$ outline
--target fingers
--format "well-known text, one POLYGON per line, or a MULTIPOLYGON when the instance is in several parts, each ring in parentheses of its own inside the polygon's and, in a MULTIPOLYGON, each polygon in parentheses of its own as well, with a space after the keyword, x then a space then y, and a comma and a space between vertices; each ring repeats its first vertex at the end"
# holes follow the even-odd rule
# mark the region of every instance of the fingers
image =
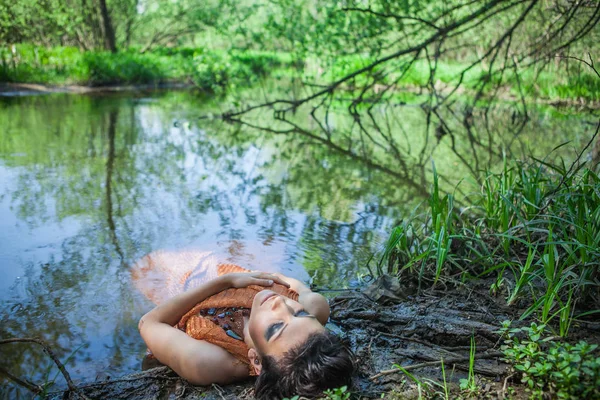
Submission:
POLYGON ((273 284, 273 280, 263 279, 255 279, 255 280, 253 283, 253 284, 261 286, 272 286, 273 284))
POLYGON ((290 286, 291 285, 284 280, 276 276, 272 276, 274 281, 275 282, 280 284, 284 286, 289 288, 290 286))
POLYGON ((258 278, 267 282, 271 282, 266 285, 262 285, 265 286, 270 286, 274 283, 276 283, 280 284, 289 288, 291 286, 287 282, 278 276, 271 274, 266 273, 262 273, 256 278, 258 278))

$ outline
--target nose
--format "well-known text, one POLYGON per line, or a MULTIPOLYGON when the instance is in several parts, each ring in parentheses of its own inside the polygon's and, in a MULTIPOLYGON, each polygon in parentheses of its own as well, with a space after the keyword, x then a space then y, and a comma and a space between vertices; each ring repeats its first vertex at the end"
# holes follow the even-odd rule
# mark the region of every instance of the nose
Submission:
POLYGON ((287 299, 283 296, 279 295, 272 300, 271 309, 272 312, 276 312, 281 318, 285 318, 290 315, 293 315, 294 311, 292 307, 288 304, 287 299))
POLYGON ((272 310, 274 311, 281 308, 281 307, 285 305, 285 303, 283 297, 283 296, 278 295, 272 300, 271 309, 272 310))

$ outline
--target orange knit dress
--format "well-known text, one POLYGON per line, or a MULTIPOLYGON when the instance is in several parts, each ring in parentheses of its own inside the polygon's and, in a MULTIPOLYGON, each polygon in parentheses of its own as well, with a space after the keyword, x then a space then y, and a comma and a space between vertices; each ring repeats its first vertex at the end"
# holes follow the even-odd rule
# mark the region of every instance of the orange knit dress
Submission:
MULTIPOLYGON (((250 376, 255 374, 248 359, 248 347, 243 340, 243 317, 249 315, 255 294, 267 288, 262 286, 252 285, 245 288, 231 288, 211 296, 197 304, 181 318, 176 327, 195 339, 203 340, 216 345, 226 350, 238 360, 248 366, 250 376)), ((135 285, 151 300, 157 303, 157 285, 146 285, 149 276, 158 272, 164 273, 173 269, 160 271, 162 263, 148 263, 147 261, 141 264, 138 262, 132 270, 132 277, 135 285)), ((216 276, 220 276, 230 273, 250 271, 233 264, 217 264, 216 276)), ((280 284, 275 284, 267 289, 294 300, 298 300, 298 293, 280 284)), ((188 280, 193 276, 194 271, 191 267, 187 272, 183 272, 177 280, 180 284, 181 288, 185 288, 188 280)), ((168 285, 169 280, 163 281, 168 285)))

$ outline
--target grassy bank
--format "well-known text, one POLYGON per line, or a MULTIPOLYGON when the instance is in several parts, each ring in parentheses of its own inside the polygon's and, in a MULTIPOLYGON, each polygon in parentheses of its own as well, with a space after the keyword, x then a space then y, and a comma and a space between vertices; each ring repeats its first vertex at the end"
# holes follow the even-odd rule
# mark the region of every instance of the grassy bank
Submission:
MULTIPOLYGON (((526 162, 505 162, 503 170, 497 173, 487 172, 461 203, 469 205, 460 208, 453 193, 441 193, 434 167, 434 179, 429 200, 393 230, 378 262, 371 267, 373 275, 391 274, 400 278, 401 284, 427 289, 449 290, 453 287, 472 284, 480 287, 483 282, 488 286, 489 294, 517 310, 530 325, 514 328, 508 320, 499 331, 504 343, 501 349, 525 389, 525 395, 516 398, 597 398, 600 385, 600 355, 596 345, 581 341, 570 344, 576 326, 596 320, 600 309, 600 177, 594 168, 551 163, 541 160, 526 162)), ((461 398, 478 398, 478 386, 471 376, 461 384, 461 398)), ((407 377, 428 390, 428 399, 441 395, 438 387, 428 385, 407 373, 407 377)))
POLYGON ((49 84, 54 85, 80 85, 95 86, 129 84, 156 84, 168 82, 190 82, 204 90, 217 91, 227 86, 249 84, 266 75, 275 68, 292 65, 289 55, 269 52, 250 51, 242 52, 234 51, 230 52, 209 50, 198 48, 159 48, 142 54, 135 48, 116 53, 92 51, 83 52, 73 47, 62 47, 48 48, 25 45, 18 45, 13 48, 0 48, 0 82, 49 84))
MULTIPOLYGON (((527 99, 533 101, 545 100, 549 101, 570 100, 593 102, 600 102, 600 81, 594 71, 583 63, 572 60, 550 63, 542 69, 526 68, 520 69, 518 76, 512 68, 506 69, 502 75, 497 74, 492 77, 488 77, 488 71, 482 64, 471 67, 468 62, 445 60, 438 60, 433 81, 434 86, 443 93, 451 90, 461 81, 462 92, 475 94, 480 88, 481 82, 488 82, 483 92, 486 96, 496 95, 502 98, 518 99, 522 95, 527 99), (500 92, 496 93, 495 86, 500 83, 500 92), (464 74, 461 79, 461 73, 468 68, 464 74)), ((324 62, 320 60, 313 60, 309 63, 312 76, 327 82, 339 79, 374 62, 374 58, 359 56, 346 56, 324 62)), ((384 81, 387 84, 393 84, 399 88, 414 88, 427 87, 430 79, 430 64, 425 60, 418 60, 409 65, 398 64, 392 72, 376 67, 373 74, 388 72, 384 81), (395 82, 401 76, 400 81, 395 82)), ((371 78, 365 75, 356 77, 350 86, 360 87, 369 83, 371 78)))
POLYGON ((491 296, 504 296, 506 304, 524 308, 523 319, 535 315, 541 323, 552 325, 559 336, 566 337, 574 321, 600 312, 597 295, 600 288, 600 176, 591 168, 582 168, 575 173, 564 165, 553 165, 542 161, 531 163, 512 163, 505 161, 503 172, 486 174, 471 195, 461 201, 471 206, 460 208, 455 204, 455 195, 440 193, 434 168, 434 182, 429 201, 393 230, 377 266, 378 274, 390 273, 415 282, 420 288, 455 285, 474 279, 493 278, 489 288, 491 296))
MULTIPOLYGON (((167 82, 191 82, 203 89, 218 90, 228 85, 250 84, 276 69, 295 66, 304 68, 304 78, 317 80, 322 83, 334 81, 373 62, 373 58, 358 56, 343 56, 330 61, 312 59, 298 66, 290 54, 264 51, 235 51, 211 50, 200 48, 158 48, 142 54, 137 47, 116 53, 97 51, 82 51, 74 47, 57 47, 49 48, 22 44, 8 48, 0 48, 0 82, 98 86, 126 84, 157 84, 167 82)), ((571 60, 568 67, 558 63, 551 63, 542 70, 525 69, 517 76, 512 69, 506 70, 502 77, 502 97, 516 99, 522 94, 529 100, 545 99, 550 101, 571 100, 594 102, 600 101, 600 79, 585 65, 571 60)), ((402 74, 402 79, 396 84, 400 88, 427 87, 431 66, 424 60, 417 60, 408 67, 398 65, 397 74, 402 74)), ((439 89, 449 91, 458 83, 463 70, 470 65, 466 63, 439 60, 437 65, 434 83, 439 89)), ((477 65, 464 74, 461 85, 464 91, 475 93, 482 78, 486 77, 487 71, 477 65)), ((398 94, 400 101, 419 101, 420 97, 400 90, 398 94)), ((370 79, 365 76, 357 76, 352 85, 360 86, 370 79)), ((493 76, 490 83, 499 82, 500 76, 493 76)), ((397 78, 395 73, 386 78, 391 82, 397 78)), ((483 92, 489 95, 493 92, 491 86, 483 92)))

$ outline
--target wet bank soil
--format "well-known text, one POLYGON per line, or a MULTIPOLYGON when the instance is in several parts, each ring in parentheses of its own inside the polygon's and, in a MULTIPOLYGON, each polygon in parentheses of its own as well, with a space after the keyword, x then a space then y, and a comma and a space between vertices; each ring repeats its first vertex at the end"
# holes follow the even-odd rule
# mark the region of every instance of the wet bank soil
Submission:
MULTIPOLYGON (((451 291, 427 292, 420 295, 403 299, 380 290, 381 281, 366 290, 359 292, 349 292, 331 299, 331 328, 342 336, 356 356, 358 371, 353 390, 354 398, 375 399, 386 393, 386 398, 418 398, 417 386, 393 365, 400 364, 419 380, 443 382, 439 360, 444 359, 446 377, 451 392, 458 393, 458 381, 468 376, 471 336, 475 339, 477 353, 474 368, 477 378, 479 398, 505 398, 508 386, 517 386, 507 364, 502 361, 498 331, 503 320, 513 320, 513 327, 528 324, 516 322, 523 311, 506 307, 504 300, 491 297, 484 285, 479 288, 462 288, 451 291)), ((195 387, 182 380, 166 367, 158 368, 112 380, 79 385, 81 392, 91 399, 237 399, 253 399, 252 381, 228 386, 195 387)), ((579 337, 598 337, 598 326, 577 328, 579 337)), ((55 392, 49 398, 54 399, 68 398, 71 392, 55 392)), ((511 398, 526 398, 526 394, 517 387, 511 398)))

